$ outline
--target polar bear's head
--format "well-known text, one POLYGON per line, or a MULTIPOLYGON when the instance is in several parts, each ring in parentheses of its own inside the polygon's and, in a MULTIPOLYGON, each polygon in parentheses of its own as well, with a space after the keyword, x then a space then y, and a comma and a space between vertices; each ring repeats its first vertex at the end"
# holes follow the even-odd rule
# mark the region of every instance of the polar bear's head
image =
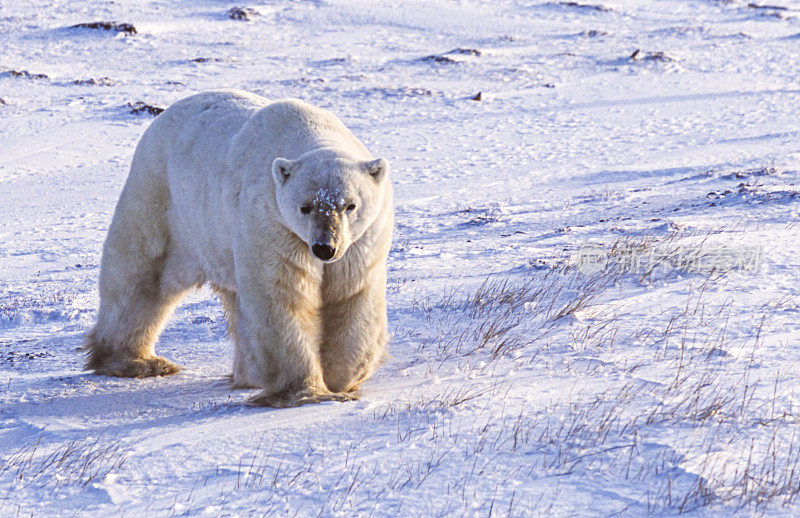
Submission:
POLYGON ((295 160, 276 158, 271 166, 276 189, 276 202, 285 225, 308 245, 313 255, 324 262, 332 262, 341 258, 352 243, 358 240, 374 222, 382 210, 389 167, 385 158, 364 161, 331 149, 323 149, 308 153, 295 160))

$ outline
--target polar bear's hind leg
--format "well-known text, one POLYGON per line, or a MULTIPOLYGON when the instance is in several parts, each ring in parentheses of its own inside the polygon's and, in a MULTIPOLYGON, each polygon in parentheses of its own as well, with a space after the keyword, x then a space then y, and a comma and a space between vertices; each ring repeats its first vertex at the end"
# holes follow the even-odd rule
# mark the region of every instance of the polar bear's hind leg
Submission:
MULTIPOLYGON (((181 297, 182 292, 163 293, 160 273, 157 269, 145 272, 139 271, 139 278, 131 284, 129 289, 119 292, 101 282, 101 307, 96 325, 88 335, 86 347, 89 351, 89 358, 86 367, 100 374, 122 377, 140 378, 173 374, 179 371, 180 367, 155 354, 154 345, 168 318, 181 297)), ((114 270, 114 264, 104 264, 109 269, 114 270)))
POLYGON ((85 346, 89 354, 86 368, 105 375, 140 378, 173 374, 179 371, 180 367, 155 354, 154 345, 168 318, 190 285, 181 282, 175 266, 175 258, 169 257, 169 235, 157 210, 149 213, 138 211, 133 213, 127 210, 128 200, 123 194, 104 249, 100 277, 100 305, 96 324, 88 335, 85 346))

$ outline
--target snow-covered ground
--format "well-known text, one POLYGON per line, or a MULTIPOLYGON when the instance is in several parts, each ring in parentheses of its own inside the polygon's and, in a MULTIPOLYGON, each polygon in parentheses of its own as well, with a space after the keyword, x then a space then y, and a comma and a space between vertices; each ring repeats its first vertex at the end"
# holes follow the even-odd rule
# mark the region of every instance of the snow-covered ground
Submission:
POLYGON ((0 515, 115 515, 482 516, 800 513, 800 260, 800 5, 791 0, 620 0, 567 2, 538 0, 314 1, 277 0, 237 6, 253 8, 249 22, 228 17, 229 1, 146 0, 58 2, 3 0, 0 8, 0 515), (250 391, 232 390, 227 381, 232 355, 220 303, 203 289, 179 307, 157 347, 186 370, 164 379, 115 379, 84 373, 79 345, 94 319, 100 249, 136 142, 153 116, 130 113, 128 102, 164 106, 194 92, 234 86, 273 98, 298 97, 336 112, 372 151, 391 160, 397 216, 388 287, 392 358, 364 388, 359 401, 274 410, 243 406, 250 391), (134 24, 133 32, 69 27, 97 20, 134 24))

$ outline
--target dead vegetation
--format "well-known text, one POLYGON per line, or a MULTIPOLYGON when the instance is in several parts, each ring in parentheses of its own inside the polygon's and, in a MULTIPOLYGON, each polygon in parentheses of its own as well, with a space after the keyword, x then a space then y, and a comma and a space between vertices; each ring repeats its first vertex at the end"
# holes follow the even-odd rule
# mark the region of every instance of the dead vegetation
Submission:
POLYGON ((470 56, 478 57, 482 56, 482 52, 480 50, 472 48, 455 48, 445 53, 448 54, 469 55, 470 56))
POLYGON ((130 114, 146 114, 156 116, 163 112, 165 108, 147 103, 143 101, 138 101, 134 102, 130 102, 126 104, 130 114))
POLYGON ((721 176, 721 178, 728 179, 745 179, 753 177, 764 177, 779 176, 785 172, 773 164, 770 164, 759 167, 747 169, 740 171, 735 171, 721 176))
POLYGON ((788 11, 789 9, 788 7, 777 5, 772 5, 752 3, 748 3, 747 6, 748 8, 765 10, 782 11, 788 11))
POLYGON ((10 293, 3 293, 0 299, 0 323, 5 322, 19 323, 29 321, 48 320, 55 316, 69 315, 72 311, 72 306, 76 296, 74 292, 63 290, 59 290, 49 293, 43 293, 31 295, 10 293))
POLYGON ((93 78, 78 80, 80 79, 73 80, 72 84, 76 85, 89 86, 113 86, 117 83, 111 79, 107 77, 102 77, 98 78, 93 78))
POLYGON ((431 62, 441 64, 458 64, 463 62, 462 60, 456 59, 453 56, 481 57, 483 53, 480 50, 472 48, 455 48, 440 54, 433 54, 420 58, 420 61, 425 62, 431 62))
POLYGON ((0 480, 4 480, 10 488, 30 487, 51 488, 66 485, 86 486, 92 482, 101 480, 107 475, 121 468, 127 459, 127 452, 118 441, 107 442, 99 437, 92 440, 74 440, 53 448, 44 445, 41 438, 32 444, 13 452, 3 452, 3 460, 0 464, 0 480))
POLYGON ((637 49, 629 56, 629 60, 635 62, 639 61, 662 62, 674 62, 678 60, 662 51, 644 51, 637 49))
POLYGON ((423 62, 432 62, 440 64, 456 64, 460 63, 459 61, 444 55, 429 55, 419 59, 423 62))
POLYGON ((32 351, 19 351, 11 349, 7 349, 7 345, 17 346, 26 342, 33 342, 30 340, 17 340, 19 341, 12 342, 0 343, 0 365, 6 365, 12 368, 19 365, 19 364, 43 358, 51 357, 55 356, 51 352, 46 350, 32 351))
POLYGON ((113 21, 96 21, 90 22, 78 23, 69 27, 77 29, 80 28, 110 31, 126 35, 135 35, 139 32, 134 25, 129 23, 121 23, 113 21))
POLYGON ((229 61, 231 60, 226 58, 206 57, 198 57, 191 60, 189 62, 196 63, 219 62, 224 62, 229 61))
MULTIPOLYGON (((797 465, 800 418, 780 391, 790 378, 778 374, 768 383, 760 354, 771 325, 769 316, 743 315, 731 299, 722 300, 710 295, 726 286, 727 273, 739 270, 720 268, 696 271, 688 266, 709 251, 711 233, 673 232, 661 238, 648 237, 620 240, 609 247, 611 257, 622 258, 656 249, 679 258, 662 269, 631 270, 615 263, 592 275, 581 275, 568 263, 518 281, 491 277, 470 293, 455 287, 436 299, 418 299, 413 307, 427 332, 409 338, 432 356, 432 373, 456 360, 461 374, 435 390, 420 388, 420 392, 376 411, 376 419, 397 419, 399 438, 408 443, 426 444, 428 427, 404 429, 402 423, 416 423, 422 415, 459 429, 444 440, 443 450, 467 443, 472 450, 463 454, 477 462, 471 477, 566 477, 599 471, 622 480, 623 497, 633 499, 624 512, 683 513, 716 506, 754 513, 794 504, 800 492, 800 470, 797 465), (685 302, 664 312, 637 306, 642 320, 616 318, 631 308, 614 303, 614 286, 632 282, 642 286, 678 277, 689 282, 685 302), (543 411, 506 413, 496 405, 526 390, 506 380, 509 372, 543 369, 549 378, 563 378, 566 391, 543 411), (450 413, 466 404, 484 425, 479 432, 458 428, 464 423, 450 413), (664 442, 660 434, 671 429, 683 439, 664 442), (492 462, 479 456, 483 450, 492 452, 492 462), (515 461, 521 455, 528 459, 524 466, 515 461)), ((456 462, 445 454, 437 463, 456 462)), ((464 487, 477 482, 465 475, 464 487)), ((513 497, 500 493, 505 504, 513 497)))
POLYGON ((610 36, 612 34, 608 32, 603 30, 596 30, 592 29, 594 30, 589 30, 581 32, 580 34, 581 36, 593 38, 598 37, 610 36))
POLYGON ((248 7, 233 7, 227 11, 227 16, 231 19, 241 21, 250 21, 255 17, 261 15, 258 11, 252 8, 248 7))
POLYGON ((551 2, 550 5, 558 6, 575 8, 583 10, 591 10, 601 12, 610 12, 614 10, 607 6, 600 4, 592 4, 582 3, 574 1, 562 1, 560 2, 551 2))
POLYGON ((0 75, 11 77, 27 79, 36 80, 45 79, 49 79, 48 75, 41 73, 32 73, 26 70, 5 69, 5 70, 0 71, 0 75))
MULTIPOLYGON (((459 214, 469 217, 469 220, 461 224, 463 226, 479 226, 500 221, 502 217, 502 211, 496 207, 490 207, 476 208, 468 207, 459 211, 459 214)), ((480 93, 477 99, 473 97, 472 100, 480 100, 480 93)))
POLYGON ((416 98, 439 97, 443 96, 442 92, 431 90, 427 88, 408 86, 404 86, 396 88, 379 88, 373 91, 383 97, 408 98, 416 98))
POLYGON ((420 300, 413 303, 414 310, 421 312, 427 328, 434 331, 418 338, 418 350, 434 351, 437 363, 460 357, 469 358, 474 357, 481 362, 486 361, 480 369, 485 370, 495 361, 504 357, 514 357, 524 352, 532 361, 542 349, 547 337, 558 326, 558 322, 590 306, 620 274, 608 271, 594 276, 585 276, 566 265, 546 271, 541 275, 519 282, 504 279, 488 278, 472 293, 465 295, 458 289, 450 290, 438 301, 420 300))

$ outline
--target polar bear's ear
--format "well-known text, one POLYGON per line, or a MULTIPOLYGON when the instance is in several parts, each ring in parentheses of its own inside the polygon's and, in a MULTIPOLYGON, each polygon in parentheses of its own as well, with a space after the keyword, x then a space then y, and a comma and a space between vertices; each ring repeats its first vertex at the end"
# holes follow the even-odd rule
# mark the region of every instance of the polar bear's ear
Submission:
POLYGON ((374 160, 366 162, 363 166, 366 172, 375 179, 376 182, 379 182, 385 177, 389 170, 389 166, 388 161, 384 158, 379 158, 374 160))
POLYGON ((273 161, 272 168, 272 173, 276 184, 283 185, 289 178, 296 164, 290 160, 279 157, 273 161))

